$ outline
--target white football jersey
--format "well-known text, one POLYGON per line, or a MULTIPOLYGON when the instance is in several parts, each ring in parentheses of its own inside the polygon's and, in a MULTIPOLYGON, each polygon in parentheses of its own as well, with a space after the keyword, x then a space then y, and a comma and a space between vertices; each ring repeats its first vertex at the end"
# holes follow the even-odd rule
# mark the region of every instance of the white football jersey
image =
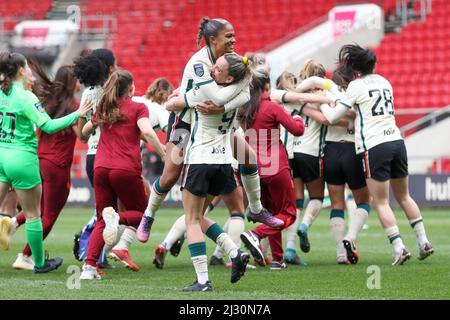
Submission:
MULTIPOLYGON (((194 84, 197 83, 197 84, 213 80, 210 74, 212 67, 215 62, 215 59, 209 47, 205 46, 193 55, 188 62, 184 70, 180 87, 180 94, 184 94, 193 88, 194 84)), ((176 112, 177 116, 183 121, 187 123, 191 123, 191 110, 187 107, 182 110, 183 111, 176 112)))
MULTIPOLYGON (((186 97, 186 104, 194 108, 196 103, 210 101, 217 105, 223 105, 230 110, 235 109, 242 106, 250 99, 249 88, 250 79, 224 87, 219 87, 214 81, 211 76, 212 67, 217 62, 210 48, 206 46, 193 55, 185 67, 180 88, 180 93, 184 94, 196 86, 200 87, 205 85, 204 92, 205 99, 202 101, 197 100, 189 101, 189 97, 186 97)), ((194 113, 186 107, 181 111, 176 113, 181 120, 190 124, 194 113)))
MULTIPOLYGON (((209 115, 203 115, 194 109, 189 109, 192 110, 191 134, 189 142, 186 149, 184 163, 187 164, 231 164, 233 159, 230 140, 231 134, 234 130, 235 118, 237 111, 236 109, 223 114, 209 115)), ((202 92, 202 86, 194 86, 186 95, 191 103, 195 104, 201 102, 206 101, 206 97, 202 92)))
POLYGON ((160 130, 165 130, 168 125, 169 113, 164 107, 157 103, 145 98, 144 96, 136 96, 131 99, 135 102, 144 103, 148 107, 149 113, 149 117, 152 127, 156 132, 160 130))
POLYGON ((394 114, 394 107, 393 90, 391 84, 384 78, 379 75, 371 74, 350 82, 346 93, 340 103, 348 108, 354 107, 356 111, 355 128, 355 146, 357 154, 362 153, 379 144, 402 139, 400 131, 396 124, 394 114))
MULTIPOLYGON (((302 106, 301 104, 289 103, 285 102, 283 98, 287 91, 285 90, 280 90, 276 89, 271 91, 271 96, 274 96, 277 101, 279 101, 286 111, 293 116, 296 115, 300 115, 302 106)), ((281 124, 280 126, 280 138, 288 153, 288 158, 293 160, 294 156, 294 141, 297 137, 288 132, 281 124)))
POLYGON ((316 121, 301 113, 301 116, 304 123, 304 134, 298 137, 294 137, 293 145, 293 149, 294 153, 300 153, 307 154, 312 156, 319 157, 320 155, 321 148, 324 142, 325 133, 327 126, 323 125, 316 121))
POLYGON ((325 135, 325 141, 336 142, 350 142, 354 143, 355 139, 354 129, 347 128, 338 126, 327 126, 326 132, 325 135))
MULTIPOLYGON (((343 127, 339 126, 328 126, 326 131, 325 140, 325 141, 336 142, 350 142, 354 143, 355 139, 354 132, 354 124, 348 128, 343 127)), ((342 98, 346 91, 342 91, 340 96, 338 98, 342 98)), ((353 120, 348 119, 349 122, 353 120)))
MULTIPOLYGON (((92 109, 86 114, 85 118, 89 121, 93 115, 96 111, 97 106, 100 101, 103 90, 102 86, 96 86, 94 87, 90 87, 85 89, 82 94, 80 105, 81 106, 87 101, 92 101, 93 105, 92 109)), ((100 128, 96 128, 90 136, 88 140, 88 150, 87 155, 95 155, 97 151, 97 147, 99 142, 100 136, 100 128)))

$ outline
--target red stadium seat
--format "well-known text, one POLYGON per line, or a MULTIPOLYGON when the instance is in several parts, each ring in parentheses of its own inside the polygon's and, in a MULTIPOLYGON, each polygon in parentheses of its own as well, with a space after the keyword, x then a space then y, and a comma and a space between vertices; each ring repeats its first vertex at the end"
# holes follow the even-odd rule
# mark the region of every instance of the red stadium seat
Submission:
POLYGON ((447 93, 450 89, 445 80, 450 70, 450 45, 448 40, 450 36, 450 22, 448 18, 450 14, 450 9, 445 1, 433 1, 433 11, 427 18, 425 22, 413 23, 408 25, 398 34, 390 34, 386 35, 377 51, 377 57, 379 62, 376 71, 391 80, 393 85, 396 99, 396 108, 431 108, 442 107, 450 104, 450 97, 447 93))
MULTIPOLYGON (((39 20, 44 18, 46 14, 50 9, 52 4, 52 0, 42 0, 34 3, 30 6, 30 1, 22 0, 16 0, 12 1, 1 1, 0 6, 0 15, 1 19, 11 17, 18 17, 24 19, 34 19, 39 20)), ((4 31, 12 31, 16 23, 12 22, 8 22, 3 25, 4 31)))
POLYGON ((300 6, 299 1, 291 0, 265 0, 260 5, 252 6, 251 10, 243 10, 241 1, 234 0, 213 2, 208 0, 184 1, 175 0, 155 1, 138 0, 131 2, 126 2, 119 0, 104 1, 100 0, 90 0, 82 2, 82 8, 88 14, 99 12, 106 14, 116 13, 118 24, 118 34, 115 38, 113 46, 121 66, 126 69, 143 68, 147 65, 153 66, 145 70, 145 79, 141 79, 142 72, 135 73, 135 80, 138 91, 147 86, 150 79, 164 75, 176 86, 179 84, 185 63, 193 53, 197 50, 195 41, 197 34, 198 24, 202 16, 217 17, 224 17, 233 23, 237 37, 237 52, 255 51, 273 42, 288 33, 292 32, 326 14, 336 4, 337 0, 304 0, 300 6), (142 64, 136 61, 132 57, 138 55, 140 60, 149 62, 142 64))

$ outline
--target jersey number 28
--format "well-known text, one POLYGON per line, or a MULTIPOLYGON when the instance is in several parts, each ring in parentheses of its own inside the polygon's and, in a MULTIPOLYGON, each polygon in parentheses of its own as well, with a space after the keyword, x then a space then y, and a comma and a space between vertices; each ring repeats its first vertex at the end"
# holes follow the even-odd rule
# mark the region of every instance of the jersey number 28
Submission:
POLYGON ((386 109, 387 113, 393 116, 394 112, 391 90, 387 89, 383 89, 382 91, 378 89, 374 89, 369 91, 369 97, 377 97, 377 99, 375 103, 371 108, 372 112, 372 116, 377 116, 384 115, 386 109), (380 104, 380 103, 383 98, 384 100, 384 109, 382 104, 380 104))

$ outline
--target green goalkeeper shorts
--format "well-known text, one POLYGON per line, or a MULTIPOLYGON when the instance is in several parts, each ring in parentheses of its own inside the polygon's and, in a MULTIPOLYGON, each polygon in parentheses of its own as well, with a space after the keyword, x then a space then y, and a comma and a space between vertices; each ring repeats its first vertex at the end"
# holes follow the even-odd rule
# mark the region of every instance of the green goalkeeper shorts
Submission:
POLYGON ((3 148, 0 147, 0 181, 9 185, 16 189, 23 190, 31 189, 41 183, 41 179, 39 167, 39 161, 37 155, 28 151, 3 148))

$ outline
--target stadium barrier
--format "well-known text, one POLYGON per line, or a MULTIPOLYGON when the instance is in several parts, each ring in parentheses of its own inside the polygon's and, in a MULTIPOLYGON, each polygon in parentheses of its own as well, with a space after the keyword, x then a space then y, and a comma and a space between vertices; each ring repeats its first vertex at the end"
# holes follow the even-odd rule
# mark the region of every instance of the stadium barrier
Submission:
MULTIPOLYGON (((418 174, 409 176, 409 187, 411 196, 417 203, 419 207, 437 207, 446 208, 450 207, 450 174, 418 174)), ((398 205, 391 192, 391 205, 398 207, 398 205)))
MULTIPOLYGON (((439 174, 431 175, 422 174, 420 175, 409 175, 409 186, 411 195, 420 207, 441 207, 450 208, 450 174, 439 174)), ((95 195, 87 178, 73 178, 72 184, 67 206, 72 207, 93 207, 95 202, 95 195)), ((172 189, 165 201, 163 206, 178 207, 182 207, 180 185, 176 184, 172 189)), ((391 193, 391 205, 397 207, 398 205, 391 193)), ((149 179, 151 182, 155 179, 149 179)))

